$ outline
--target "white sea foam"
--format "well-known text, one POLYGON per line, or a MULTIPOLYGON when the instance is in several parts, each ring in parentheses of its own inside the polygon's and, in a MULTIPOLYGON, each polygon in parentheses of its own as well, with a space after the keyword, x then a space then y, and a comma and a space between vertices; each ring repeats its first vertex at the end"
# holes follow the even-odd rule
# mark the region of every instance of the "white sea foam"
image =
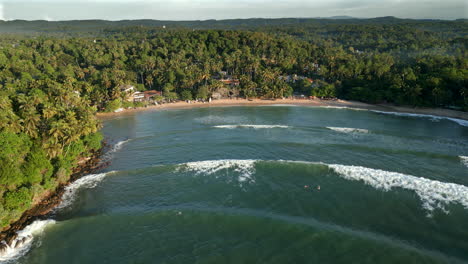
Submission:
POLYGON ((271 105, 259 105, 261 106, 270 107, 270 106, 285 107, 298 107, 298 105, 294 104, 273 104, 271 105))
POLYGON ((364 111, 369 111, 366 109, 356 107, 340 106, 310 106, 313 108, 319 108, 336 109, 343 109, 347 110, 364 111))
POLYGON ((445 211, 445 206, 451 203, 459 203, 468 209, 468 187, 466 186, 453 183, 447 183, 399 173, 367 168, 358 166, 333 165, 327 165, 344 178, 350 180, 356 180, 361 181, 378 189, 382 189, 388 191, 394 188, 401 188, 413 191, 418 195, 423 203, 423 207, 429 211, 433 211, 436 207, 445 211))
POLYGON ((12 242, 10 246, 3 241, 0 243, 6 245, 5 252, 0 252, 0 263, 9 263, 15 261, 26 253, 27 253, 30 248, 35 237, 40 234, 50 225, 56 222, 53 220, 37 220, 22 230, 17 232, 17 238, 12 242))
POLYGON ((60 205, 56 207, 56 210, 64 208, 70 206, 74 201, 75 200, 77 191, 83 188, 87 188, 90 189, 96 187, 105 177, 114 172, 106 172, 108 173, 93 174, 87 175, 77 180, 66 187, 64 193, 62 197, 62 201, 60 205))
POLYGON ((233 169, 240 174, 239 179, 240 182, 247 181, 254 182, 255 164, 258 162, 273 162, 296 163, 312 165, 320 165, 327 166, 334 171, 340 176, 348 180, 361 181, 377 189, 382 189, 386 191, 390 191, 394 188, 401 188, 415 192, 419 197, 422 202, 424 208, 430 213, 436 209, 440 209, 446 212, 446 205, 458 203, 468 210, 468 187, 463 185, 452 183, 442 182, 425 178, 408 175, 400 173, 368 168, 359 166, 355 166, 334 164, 326 164, 318 162, 281 160, 275 161, 249 160, 210 160, 208 161, 190 162, 185 164, 181 164, 186 170, 193 171, 197 174, 213 174, 224 169, 233 169))
POLYGON ((122 148, 124 144, 128 143, 131 139, 126 139, 128 140, 121 141, 115 144, 111 150, 110 152, 116 152, 122 148))
POLYGON ((110 160, 111 159, 113 154, 118 151, 127 143, 133 139, 128 139, 126 140, 120 141, 115 144, 111 149, 102 156, 101 161, 102 162, 106 162, 110 160))
POLYGON ((446 117, 433 115, 423 114, 406 113, 396 112, 389 112, 383 111, 371 110, 372 112, 384 114, 400 116, 417 117, 430 118, 433 120, 439 121, 443 119, 449 120, 457 123, 462 126, 464 126, 468 127, 468 120, 459 119, 455 118, 446 117))
POLYGON ((337 132, 346 133, 368 133, 369 131, 370 130, 364 129, 355 128, 337 127, 326 127, 326 128, 337 132))
POLYGON ((256 160, 209 160, 207 161, 203 161, 191 162, 182 164, 186 170, 193 171, 197 174, 206 174, 210 175, 222 170, 228 169, 232 169, 239 174, 238 181, 241 182, 255 182, 252 176, 255 172, 255 167, 254 167, 256 160))
POLYGON ((459 156, 460 159, 463 164, 467 167, 468 167, 468 156, 459 156))
POLYGON ((260 129, 264 129, 281 128, 289 128, 289 126, 281 125, 261 125, 243 124, 239 124, 237 125, 218 125, 213 127, 216 128, 232 129, 239 128, 247 128, 260 129))
POLYGON ((323 108, 340 109, 344 109, 360 111, 369 111, 382 114, 401 116, 427 118, 429 118, 435 121, 439 121, 443 119, 447 120, 452 121, 462 126, 468 127, 468 120, 466 120, 455 118, 441 116, 425 114, 406 113, 404 112, 394 112, 386 111, 372 110, 361 108, 350 107, 344 106, 313 106, 311 107, 318 108, 323 108))

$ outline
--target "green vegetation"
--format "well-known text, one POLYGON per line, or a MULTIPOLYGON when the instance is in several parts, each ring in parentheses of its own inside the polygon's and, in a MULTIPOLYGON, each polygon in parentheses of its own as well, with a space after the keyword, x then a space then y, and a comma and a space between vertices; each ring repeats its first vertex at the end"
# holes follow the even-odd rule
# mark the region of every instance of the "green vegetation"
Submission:
MULTIPOLYGON (((2 82, 0 98, 0 144, 2 148, 0 152, 0 227, 4 227, 20 217, 22 213, 50 192, 55 190, 60 183, 65 183, 69 178, 80 157, 89 156, 91 151, 99 149, 101 145, 102 137, 98 132, 98 123, 94 116, 95 108, 91 107, 88 99, 81 97, 74 92, 72 85, 45 78, 38 79, 32 78, 18 80, 14 78, 2 75, 2 82)), ((9 71, 3 68, 3 75, 9 71)), ((28 75, 23 72, 21 76, 28 75)))
POLYGON ((0 226, 4 227, 44 195, 66 181, 78 159, 99 148, 102 137, 98 132, 99 125, 94 116, 96 111, 112 112, 121 107, 144 106, 145 102, 130 102, 128 93, 121 90, 122 85, 133 84, 138 91, 151 90, 162 91, 162 97, 158 95, 157 99, 176 100, 206 99, 220 91, 227 91, 229 96, 276 98, 289 96, 295 93, 320 97, 336 97, 374 103, 384 102, 407 105, 447 107, 468 110, 468 82, 467 38, 468 26, 465 20, 455 21, 426 21, 381 18, 377 19, 316 20, 304 19, 202 21, 198 22, 124 21, 27 22, 23 21, 0 22, 0 32, 7 32, 0 37, 0 181, 0 226), (221 82, 220 78, 228 76, 234 82, 229 84, 221 82))
POLYGON ((213 79, 221 70, 241 82, 239 86, 225 88, 239 90, 232 94, 248 97, 263 97, 274 98, 288 96, 293 92, 321 97, 336 97, 374 103, 386 102, 403 105, 447 107, 468 110, 468 97, 467 82, 468 70, 466 50, 468 25, 465 20, 451 21, 409 20, 385 17, 373 19, 261 19, 177 22, 147 20, 110 22, 101 21, 45 22, 8 21, 2 23, 0 29, 10 33, 3 36, 1 41, 3 48, 0 54, 0 65, 3 69, 2 80, 14 79, 25 83, 46 78, 62 83, 66 81, 101 111, 113 111, 119 108, 132 106, 117 87, 122 84, 133 84, 139 91, 156 89, 163 92, 165 99, 205 99, 224 85, 213 79), (310 85, 299 80, 284 84, 279 77, 296 75, 313 79, 314 83, 310 85))

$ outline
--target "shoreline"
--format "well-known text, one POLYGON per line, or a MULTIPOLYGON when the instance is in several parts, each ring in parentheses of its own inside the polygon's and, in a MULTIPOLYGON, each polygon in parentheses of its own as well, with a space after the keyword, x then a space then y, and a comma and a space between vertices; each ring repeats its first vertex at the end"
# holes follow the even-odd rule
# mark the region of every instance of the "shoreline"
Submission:
POLYGON ((189 103, 182 101, 137 108, 125 109, 119 112, 105 113, 96 113, 97 118, 103 120, 114 117, 119 116, 129 115, 140 112, 153 111, 171 109, 185 109, 198 108, 221 107, 246 106, 288 105, 297 106, 335 107, 345 107, 359 109, 371 110, 389 112, 407 113, 414 114, 431 115, 450 118, 455 118, 464 120, 468 120, 468 112, 459 111, 439 108, 416 108, 383 104, 369 104, 355 101, 339 100, 333 101, 329 100, 311 99, 278 99, 274 100, 262 99, 222 99, 218 100, 214 100, 210 103, 194 102, 189 103))
POLYGON ((98 170, 101 169, 107 165, 106 163, 102 164, 100 163, 105 144, 100 150, 95 152, 89 157, 83 157, 86 161, 82 164, 78 163, 77 167, 75 168, 68 181, 64 184, 58 186, 57 189, 53 191, 42 199, 30 209, 24 212, 18 220, 10 224, 9 227, 0 231, 0 243, 3 241, 7 244, 0 244, 0 250, 1 252, 2 246, 11 246, 12 243, 18 236, 17 232, 22 230, 37 220, 44 220, 48 218, 56 207, 60 204, 66 187, 83 176, 87 174, 93 173, 98 170))

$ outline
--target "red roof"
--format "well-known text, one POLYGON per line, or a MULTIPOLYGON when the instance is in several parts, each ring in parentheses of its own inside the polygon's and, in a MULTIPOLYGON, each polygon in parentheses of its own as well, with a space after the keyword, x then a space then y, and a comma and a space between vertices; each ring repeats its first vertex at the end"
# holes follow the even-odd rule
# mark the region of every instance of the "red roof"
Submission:
POLYGON ((158 96, 162 95, 161 94, 161 91, 151 90, 143 92, 145 97, 145 98, 149 98, 155 96, 159 95, 158 96))
POLYGON ((226 80, 219 80, 222 82, 226 84, 233 84, 237 85, 240 84, 239 80, 232 80, 228 79, 226 80))

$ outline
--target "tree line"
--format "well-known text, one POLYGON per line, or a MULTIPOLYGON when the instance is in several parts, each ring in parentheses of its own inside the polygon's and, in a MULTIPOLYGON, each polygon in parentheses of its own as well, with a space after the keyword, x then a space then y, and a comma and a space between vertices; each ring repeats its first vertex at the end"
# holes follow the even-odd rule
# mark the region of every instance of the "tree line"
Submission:
POLYGON ((245 30, 208 29, 196 30, 182 27, 165 29, 150 27, 103 28, 99 34, 75 34, 64 36, 49 34, 30 36, 11 34, 0 37, 0 145, 4 146, 0 153, 0 227, 6 226, 47 193, 66 181, 79 160, 100 147, 99 123, 94 116, 97 111, 112 111, 119 107, 132 106, 126 99, 128 95, 119 88, 123 85, 133 84, 139 91, 160 90, 165 100, 200 98, 205 99, 221 88, 234 90, 245 97, 281 98, 295 93, 323 97, 336 97, 374 103, 384 102, 405 105, 446 107, 468 110, 468 77, 466 21, 454 21, 448 27, 446 22, 402 24, 357 22, 314 24, 280 24, 269 26, 246 26, 245 30), (222 72, 239 80, 239 86, 227 86, 215 78, 222 72), (286 82, 292 76, 301 76, 298 80, 286 82))

